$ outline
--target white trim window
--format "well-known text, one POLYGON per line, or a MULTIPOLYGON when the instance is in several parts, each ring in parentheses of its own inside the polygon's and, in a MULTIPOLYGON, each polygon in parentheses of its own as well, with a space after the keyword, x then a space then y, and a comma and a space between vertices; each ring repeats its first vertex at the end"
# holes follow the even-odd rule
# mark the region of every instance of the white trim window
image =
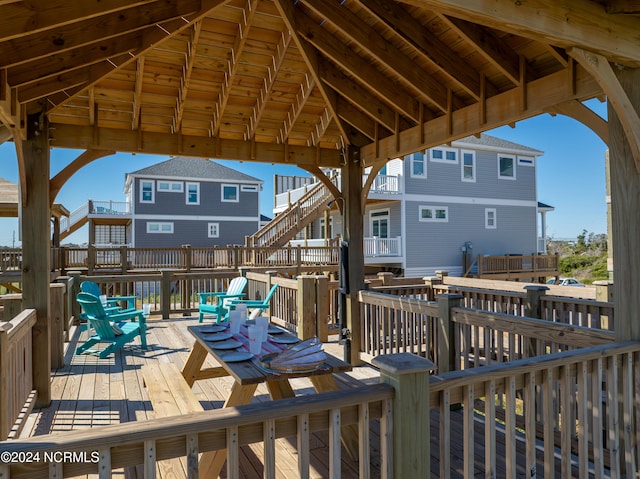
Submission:
POLYGON ((180 193, 184 191, 182 182, 168 181, 157 180, 157 191, 168 192, 173 192, 180 193))
POLYGON ((240 190, 242 192, 257 192, 259 191, 258 186, 259 185, 241 185, 240 190))
POLYGON ((324 218, 320 218, 320 238, 324 239, 325 238, 332 238, 333 234, 333 217, 329 217, 329 227, 327 232, 325 232, 325 222, 324 218))
POLYGON ((461 150, 461 181, 466 182, 476 182, 476 156, 475 151, 469 150, 461 150))
POLYGON ((516 157, 513 155, 499 154, 497 163, 498 171, 498 178, 503 179, 516 180, 516 157))
POLYGON ((186 205, 200 205, 200 183, 186 182, 186 205))
POLYGON ((174 222, 146 222, 146 232, 150 234, 174 234, 174 222))
POLYGON ((419 208, 419 222, 448 222, 448 206, 428 206, 420 205, 419 208))
POLYGON ((517 162, 518 166, 527 166, 531 167, 535 166, 535 157, 525 156, 518 156, 517 162))
POLYGON ((140 203, 155 203, 154 186, 154 180, 140 180, 140 203))
POLYGON ((389 238, 389 229, 390 209, 382 209, 380 210, 372 210, 369 215, 370 219, 370 229, 372 237, 381 238, 389 238))
POLYGON ((414 178, 427 178, 427 172, 426 157, 424 153, 420 151, 421 152, 416 152, 410 155, 410 176, 414 178))
POLYGON ((208 238, 219 238, 219 223, 215 222, 216 223, 208 223, 208 238))
POLYGON ((452 164, 458 164, 458 150, 454 148, 442 147, 438 147, 430 149, 430 158, 432 162, 438 162, 452 164))
POLYGON ((221 202, 239 202, 239 190, 238 185, 222 184, 221 189, 221 202))
POLYGON ((497 212, 496 208, 485 208, 485 228, 488 229, 497 229, 497 212))

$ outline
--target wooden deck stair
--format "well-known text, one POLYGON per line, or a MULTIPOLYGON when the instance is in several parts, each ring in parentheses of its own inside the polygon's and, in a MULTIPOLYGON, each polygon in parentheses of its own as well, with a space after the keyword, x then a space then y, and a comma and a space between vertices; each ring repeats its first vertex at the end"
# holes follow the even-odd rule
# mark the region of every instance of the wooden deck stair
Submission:
POLYGON ((295 237, 297 233, 309 224, 319 218, 328 207, 333 198, 329 190, 324 184, 319 182, 302 196, 298 201, 290 205, 288 209, 281 213, 253 235, 247 238, 246 247, 269 247, 278 248, 283 246, 289 241, 295 237))

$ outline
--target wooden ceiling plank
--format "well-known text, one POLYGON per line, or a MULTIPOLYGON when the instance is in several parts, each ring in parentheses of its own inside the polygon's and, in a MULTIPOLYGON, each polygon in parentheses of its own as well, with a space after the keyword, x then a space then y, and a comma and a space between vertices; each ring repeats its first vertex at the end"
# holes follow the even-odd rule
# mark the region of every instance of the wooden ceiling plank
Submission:
MULTIPOLYGON (((179 135, 175 134, 135 131, 98 127, 96 136, 92 127, 54 123, 50 126, 55 129, 55 137, 51 143, 51 147, 92 149, 163 155, 179 155, 179 135)), ((253 142, 256 161, 268 163, 282 163, 300 165, 316 165, 326 167, 340 167, 341 155, 339 150, 323 148, 318 152, 316 147, 312 147, 282 144, 253 142)), ((252 141, 182 135, 182 154, 197 157, 247 161, 251 161, 252 141)))
POLYGON ((425 31, 425 27, 419 22, 405 9, 396 3, 380 0, 357 0, 368 12, 375 16, 378 22, 412 48, 424 59, 436 66, 442 73, 477 100, 480 93, 480 82, 478 72, 459 57, 457 53, 435 36, 425 31))
POLYGON ((190 35, 189 48, 185 56, 185 64, 180 81, 180 86, 177 98, 176 99, 176 110, 173 119, 173 131, 177 132, 181 131, 182 123, 182 118, 184 113, 185 103, 188 95, 192 71, 195 60, 197 46, 202 25, 202 21, 198 21, 193 24, 190 35))
POLYGON ((170 0, 150 6, 138 6, 56 28, 56 30, 32 33, 1 43, 0 47, 5 53, 0 59, 0 67, 17 65, 21 63, 29 62, 52 55, 57 55, 92 43, 99 42, 170 20, 191 14, 200 8, 200 0, 170 0))
POLYGON ((263 81, 262 87, 258 95, 247 126, 247 134, 245 139, 249 139, 253 137, 265 111, 279 72, 281 68, 292 40, 291 32, 286 28, 282 33, 281 38, 276 47, 275 53, 270 64, 267 69, 267 73, 263 81))
POLYGON ((567 71, 562 70, 529 82, 526 88, 527 94, 527 110, 523 111, 520 107, 520 88, 515 88, 486 99, 486 123, 480 122, 479 102, 453 111, 452 134, 447 134, 447 118, 443 116, 428 120, 424 124, 409 128, 400 133, 400 149, 396 151, 394 138, 385 138, 380 140, 377 145, 372 144, 361 147, 361 157, 367 167, 379 160, 396 158, 420 150, 444 144, 468 136, 541 114, 548 108, 563 102, 576 99, 581 100, 596 97, 602 90, 596 81, 582 67, 576 67, 576 90, 573 95, 568 92, 566 86, 567 71), (423 128, 424 142, 420 142, 420 128, 423 128))
POLYGON ((390 106, 396 108, 404 115, 414 121, 418 121, 420 103, 411 95, 400 89, 396 83, 384 76, 371 64, 354 53, 341 41, 321 27, 310 20, 306 15, 298 14, 296 18, 296 25, 301 36, 328 58, 350 75, 356 78, 358 82, 364 86, 390 106))
POLYGON ((481 55, 512 82, 516 86, 519 81, 519 64, 518 53, 511 49, 492 32, 475 24, 459 19, 440 14, 439 17, 451 28, 459 35, 475 46, 477 52, 481 55))
POLYGON ((638 33, 640 29, 640 18, 632 15, 603 15, 603 7, 597 2, 586 0, 556 0, 552 2, 541 0, 516 1, 510 0, 495 0, 491 2, 470 2, 466 0, 402 0, 406 3, 424 8, 431 8, 445 14, 539 41, 544 41, 550 44, 567 49, 574 46, 596 52, 614 61, 636 67, 640 66, 640 48, 638 48, 638 33))
MULTIPOLYGON (((445 87, 430 75, 425 72, 416 64, 414 60, 392 45, 374 29, 359 17, 345 7, 326 0, 314 0, 304 3, 307 7, 323 18, 350 40, 388 70, 395 80, 419 99, 434 106, 443 112, 446 112, 447 91, 445 87)), ((378 76, 384 75, 379 70, 378 76)))
POLYGON ((27 2, 17 2, 12 5, 6 5, 2 7, 3 16, 0 22, 0 42, 23 36, 25 32, 37 33, 94 18, 103 15, 137 6, 142 6, 161 3, 160 1, 154 0, 131 1, 127 0, 104 0, 93 2, 86 1, 78 2, 70 2, 66 0, 35 0, 27 2))
POLYGON ((572 57, 584 68, 591 73, 606 94, 609 102, 615 111, 619 119, 627 138, 629 146, 633 156, 637 172, 640 173, 640 117, 638 113, 621 84, 607 59, 602 55, 584 50, 580 48, 572 48, 566 52, 572 57))
POLYGON ((299 13, 295 6, 286 0, 275 0, 276 6, 282 17, 287 27, 292 34, 294 42, 304 60, 309 72, 313 77, 316 84, 332 116, 335 120, 340 133, 346 141, 351 141, 349 134, 343 123, 338 118, 336 114, 335 99, 335 93, 325 88, 319 75, 318 66, 318 54, 313 48, 300 37, 297 24, 304 16, 299 13))

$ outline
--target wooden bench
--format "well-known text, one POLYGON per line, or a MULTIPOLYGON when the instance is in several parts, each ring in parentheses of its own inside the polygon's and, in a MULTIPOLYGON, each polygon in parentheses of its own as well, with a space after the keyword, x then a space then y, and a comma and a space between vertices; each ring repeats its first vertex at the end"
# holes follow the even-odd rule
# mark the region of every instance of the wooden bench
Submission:
MULTIPOLYGON (((161 363, 153 365, 144 365, 141 370, 146 388, 154 411, 157 418, 171 416, 176 416, 204 410, 191 388, 176 365, 172 363, 161 363)), ((188 476, 187 471, 187 463, 185 458, 157 461, 161 477, 179 478, 188 476)))

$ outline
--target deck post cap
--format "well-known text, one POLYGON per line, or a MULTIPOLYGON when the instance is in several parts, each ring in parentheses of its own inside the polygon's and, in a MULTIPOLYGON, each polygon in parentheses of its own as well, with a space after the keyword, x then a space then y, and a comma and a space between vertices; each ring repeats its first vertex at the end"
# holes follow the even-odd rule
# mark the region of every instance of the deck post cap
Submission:
POLYGON ((437 369, 437 366, 431 361, 423 357, 407 352, 391 354, 378 356, 372 359, 373 365, 390 374, 408 374, 426 372, 437 369))

